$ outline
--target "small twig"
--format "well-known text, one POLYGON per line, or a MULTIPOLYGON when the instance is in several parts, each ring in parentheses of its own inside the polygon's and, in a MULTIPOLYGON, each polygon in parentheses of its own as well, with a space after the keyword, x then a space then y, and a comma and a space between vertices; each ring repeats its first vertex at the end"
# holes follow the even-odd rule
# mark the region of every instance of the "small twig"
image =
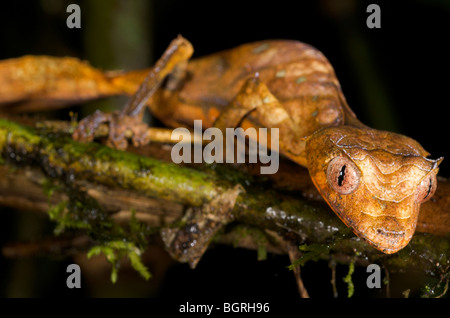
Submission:
MULTIPOLYGON (((199 207, 239 183, 248 190, 237 198, 233 212, 236 223, 254 227, 266 231, 271 231, 292 242, 307 244, 313 247, 333 243, 332 253, 337 262, 350 263, 358 250, 357 264, 380 262, 389 266, 390 270, 407 269, 418 269, 430 275, 441 273, 446 265, 441 262, 442 255, 447 255, 449 237, 436 235, 449 227, 448 199, 450 195, 450 182, 440 181, 436 199, 428 201, 430 213, 417 223, 435 235, 416 233, 410 243, 410 247, 392 255, 382 254, 363 241, 356 239, 350 234, 336 241, 337 234, 347 229, 323 202, 312 201, 298 194, 281 190, 267 181, 235 171, 226 166, 206 166, 196 169, 157 160, 150 156, 144 156, 110 149, 95 143, 79 143, 58 134, 39 134, 34 130, 7 120, 0 120, 0 147, 5 165, 0 180, 0 204, 46 212, 49 206, 48 197, 42 190, 46 184, 39 179, 45 179, 56 186, 65 185, 59 191, 56 187, 51 199, 51 205, 66 200, 71 189, 78 189, 104 208, 106 212, 114 214, 123 211, 116 218, 126 218, 133 207, 136 215, 152 227, 157 227, 167 223, 167 218, 170 214, 172 221, 181 215, 184 207, 199 207), (27 168, 40 171, 40 175, 30 180, 27 168)), ((319 259, 329 258, 328 253, 319 253, 312 258, 319 259)), ((422 213, 427 211, 425 203, 422 213)), ((291 178, 295 172, 290 171, 291 178)), ((284 247, 280 252, 286 252, 284 247)))
POLYGON ((331 269, 331 282, 333 293, 333 297, 337 299, 338 295, 336 284, 336 261, 333 259, 332 258, 329 262, 329 266, 331 269))
MULTIPOLYGON (((183 129, 176 132, 179 137, 179 140, 172 139, 172 133, 173 129, 167 128, 148 127, 147 134, 151 142, 168 143, 172 143, 185 142, 194 143, 199 140, 203 141, 201 137, 195 138, 193 132, 186 133, 183 129)), ((77 126, 76 122, 58 121, 43 121, 36 123, 36 128, 43 129, 48 131, 72 134, 77 126)), ((102 124, 95 130, 94 137, 97 138, 103 138, 109 135, 109 124, 102 124)), ((125 137, 130 139, 133 135, 132 130, 128 129, 125 132, 125 137)))
POLYGON ((439 295, 435 297, 437 298, 440 298, 444 296, 447 293, 449 285, 450 276, 448 273, 449 268, 450 266, 446 266, 446 267, 441 275, 441 279, 438 285, 444 281, 445 278, 445 284, 443 292, 439 295), (445 273, 447 274, 444 274, 445 273))
MULTIPOLYGON (((301 278, 300 267, 300 265, 296 265, 293 269, 294 274, 298 288, 300 296, 303 298, 310 298, 310 297, 303 282, 301 278)), ((296 259, 300 258, 300 252, 295 244, 288 244, 287 248, 289 257, 292 264, 296 259)))
POLYGON ((444 296, 447 293, 449 284, 449 280, 450 278, 448 277, 447 276, 445 287, 444 285, 444 289, 443 291, 440 295, 436 296, 436 298, 440 298, 444 296))

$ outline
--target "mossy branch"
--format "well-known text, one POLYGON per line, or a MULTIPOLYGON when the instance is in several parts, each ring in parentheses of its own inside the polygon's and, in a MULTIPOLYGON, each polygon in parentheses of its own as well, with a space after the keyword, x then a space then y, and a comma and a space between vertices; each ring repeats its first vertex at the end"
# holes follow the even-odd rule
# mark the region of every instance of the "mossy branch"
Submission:
MULTIPOLYGON (((91 230, 104 229, 107 218, 120 218, 118 211, 125 212, 135 207, 137 215, 149 205, 145 215, 155 215, 159 222, 156 227, 173 222, 176 217, 180 217, 184 207, 199 207, 239 184, 246 190, 238 196, 232 213, 235 219, 228 232, 224 233, 217 239, 221 242, 234 242, 238 239, 244 242, 246 238, 239 235, 242 226, 258 229, 267 236, 267 244, 271 250, 286 253, 287 244, 302 244, 302 260, 328 259, 331 255, 337 261, 359 264, 381 263, 391 269, 408 269, 413 268, 438 277, 449 277, 450 237, 421 233, 416 233, 411 242, 405 249, 393 255, 382 254, 353 235, 324 203, 307 199, 300 195, 273 189, 270 181, 257 177, 252 177, 224 166, 204 165, 197 170, 126 152, 114 150, 96 143, 83 144, 74 141, 66 134, 45 133, 5 120, 0 120, 0 146, 3 163, 23 169, 27 168, 40 169, 49 181, 62 185, 59 191, 61 196, 74 197, 73 188, 82 189, 89 198, 95 201, 96 210, 115 211, 115 215, 103 215, 92 217, 93 213, 78 214, 78 220, 91 225, 91 230), (119 209, 121 203, 129 208, 119 209), (98 194, 104 190, 103 196, 98 194), (160 213, 168 210, 167 214, 160 213)), ((12 193, 11 183, 0 183, 0 193, 12 193)), ((261 249, 261 238, 257 244, 246 244, 254 248, 261 249)), ((93 233, 95 238, 101 237, 102 233, 93 233)), ((0 203, 5 204, 4 195, 0 203)), ((140 214, 142 220, 147 219, 140 214)))

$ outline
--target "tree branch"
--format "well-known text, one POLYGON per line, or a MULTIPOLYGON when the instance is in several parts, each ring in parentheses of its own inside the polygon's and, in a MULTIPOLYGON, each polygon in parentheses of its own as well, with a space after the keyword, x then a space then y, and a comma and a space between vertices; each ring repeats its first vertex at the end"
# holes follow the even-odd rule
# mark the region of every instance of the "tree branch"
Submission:
MULTIPOLYGON (((364 264, 379 262, 392 269, 417 269, 429 275, 448 275, 450 238, 448 234, 450 226, 449 208, 450 188, 448 183, 441 178, 435 199, 424 205, 418 228, 434 234, 416 233, 408 247, 393 255, 385 255, 354 236, 323 202, 301 196, 299 192, 292 192, 292 182, 298 172, 291 172, 292 178, 288 182, 283 176, 283 170, 270 180, 241 173, 228 167, 211 165, 189 168, 136 154, 114 150, 96 143, 82 144, 74 141, 65 134, 39 133, 34 130, 7 120, 0 120, 0 141, 1 157, 6 164, 0 171, 5 176, 0 182, 0 204, 47 212, 49 199, 43 191, 51 180, 54 191, 49 205, 57 204, 72 196, 75 189, 84 193, 107 213, 109 217, 117 222, 130 219, 134 215, 140 220, 157 229, 170 224, 181 217, 186 207, 199 207, 240 183, 246 191, 238 196, 232 213, 235 221, 218 239, 226 243, 239 241, 241 245, 255 249, 263 245, 270 251, 287 253, 287 244, 307 244, 302 247, 303 252, 299 264, 311 259, 328 259, 331 255, 336 261, 364 264), (250 241, 241 231, 242 226, 258 230, 266 236, 263 240, 252 237, 250 241), (9 169, 12 165, 19 168, 14 170, 9 169)), ((99 220, 87 213, 81 221, 90 224, 99 220)), ((298 166, 294 171, 303 171, 298 166)))

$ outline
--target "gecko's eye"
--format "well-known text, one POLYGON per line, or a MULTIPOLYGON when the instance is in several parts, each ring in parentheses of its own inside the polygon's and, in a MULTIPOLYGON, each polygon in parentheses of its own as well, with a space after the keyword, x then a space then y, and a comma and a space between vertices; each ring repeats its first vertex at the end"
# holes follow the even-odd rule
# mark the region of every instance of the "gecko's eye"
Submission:
POLYGON ((418 203, 422 203, 428 201, 433 195, 436 190, 437 184, 436 175, 435 173, 431 173, 431 174, 424 178, 419 185, 417 189, 417 193, 416 200, 418 203))
POLYGON ((327 179, 330 186, 336 191, 341 194, 349 194, 355 191, 358 187, 360 182, 361 174, 359 170, 355 164, 349 159, 345 157, 336 157, 329 162, 327 170, 327 179))

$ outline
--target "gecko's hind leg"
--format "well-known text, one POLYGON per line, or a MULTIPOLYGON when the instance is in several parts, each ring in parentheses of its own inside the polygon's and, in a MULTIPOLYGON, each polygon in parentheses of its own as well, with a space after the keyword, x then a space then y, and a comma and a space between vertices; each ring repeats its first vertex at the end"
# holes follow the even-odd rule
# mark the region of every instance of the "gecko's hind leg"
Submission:
MULTIPOLYGON (((92 141, 94 137, 95 131, 100 125, 105 123, 109 125, 110 131, 108 140, 108 144, 120 149, 126 148, 128 144, 127 137, 125 133, 127 130, 132 132, 132 140, 134 145, 143 145, 150 141, 147 125, 142 122, 142 118, 147 104, 161 85, 166 77, 174 72, 174 77, 181 77, 182 69, 186 67, 187 61, 191 56, 193 52, 192 44, 180 36, 172 41, 162 56, 151 70, 129 102, 120 112, 104 113, 98 111, 92 115, 82 120, 73 134, 73 139, 81 141, 92 141)), ((169 82, 173 84, 174 78, 169 82)))

